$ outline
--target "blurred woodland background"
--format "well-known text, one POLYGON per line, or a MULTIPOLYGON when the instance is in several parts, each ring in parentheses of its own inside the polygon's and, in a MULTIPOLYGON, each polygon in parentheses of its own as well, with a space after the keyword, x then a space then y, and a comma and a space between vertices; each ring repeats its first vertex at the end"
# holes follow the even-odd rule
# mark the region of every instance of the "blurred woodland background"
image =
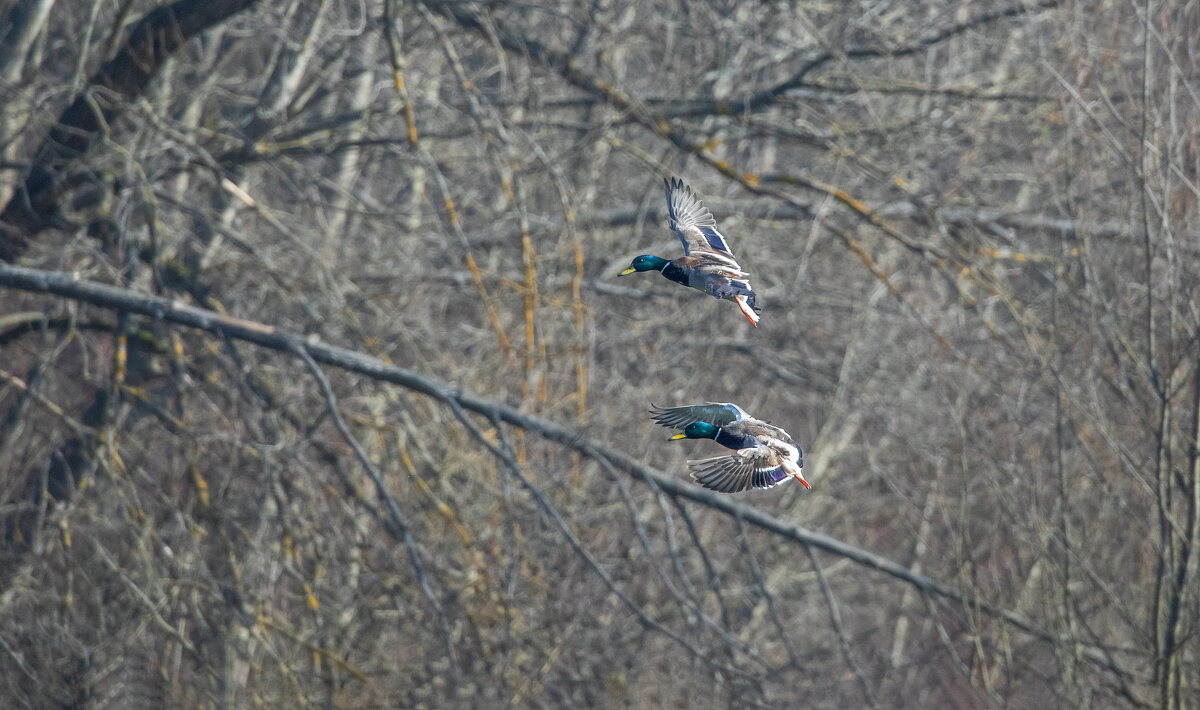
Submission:
POLYGON ((0 705, 7 708, 243 707, 970 708, 1196 708, 1200 703, 1200 586, 1196 582, 1200 467, 1199 4, 1182 0, 1096 0, 499 3, 383 0, 0 0, 0 705), (731 400, 789 430, 806 449, 811 492, 794 485, 740 496, 713 496, 690 485, 683 461, 720 453, 712 442, 667 443, 648 406, 731 400), (732 307, 650 276, 613 278, 634 254, 679 251, 663 222, 662 177, 679 174, 701 194, 762 296, 762 327, 753 330, 732 307))

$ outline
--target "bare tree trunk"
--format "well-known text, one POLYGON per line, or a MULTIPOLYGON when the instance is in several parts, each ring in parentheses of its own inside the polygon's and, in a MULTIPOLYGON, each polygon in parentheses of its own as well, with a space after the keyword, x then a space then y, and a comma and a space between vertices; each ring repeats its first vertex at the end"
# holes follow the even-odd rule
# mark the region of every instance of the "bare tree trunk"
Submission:
POLYGON ((89 82, 83 93, 65 109, 35 152, 30 169, 23 182, 0 214, 0 261, 14 261, 26 249, 31 238, 54 223, 59 195, 65 187, 69 169, 84 155, 104 127, 110 125, 126 109, 129 100, 141 94, 169 56, 194 36, 255 4, 259 0, 179 0, 173 4, 156 9, 135 23, 121 48, 113 59, 105 63, 89 82))
MULTIPOLYGON (((30 107, 34 101, 27 91, 21 89, 19 80, 26 67, 26 60, 35 39, 45 24, 55 0, 22 0, 11 7, 7 16, 0 21, 0 27, 8 26, 8 31, 0 37, 0 162, 17 162, 15 158, 22 145, 17 139, 21 124, 30 120, 30 107)), ((0 171, 0 201, 7 201, 19 179, 19 173, 6 169, 0 171)))
MULTIPOLYGON (((243 140, 247 146, 251 146, 286 119, 287 108, 292 101, 317 47, 314 35, 319 31, 328 0, 295 0, 283 17, 288 26, 274 49, 270 73, 259 93, 259 100, 243 131, 243 140)), ((213 230, 204 225, 197 225, 205 249, 198 257, 187 260, 194 273, 198 273, 206 268, 225 243, 220 230, 213 230)), ((215 193, 213 209, 220 211, 216 223, 226 229, 234 218, 241 201, 232 199, 229 191, 223 190, 215 193)), ((230 169, 228 180, 237 184, 245 171, 236 167, 230 169)))
MULTIPOLYGON (((352 236, 348 233, 354 222, 351 210, 356 201, 353 196, 355 188, 363 169, 361 162, 362 150, 358 148, 347 149, 338 159, 333 179, 336 192, 331 203, 327 238, 334 241, 332 248, 327 244, 326 251, 329 255, 343 252, 339 245, 347 243, 352 236)), ((367 111, 377 73, 366 67, 352 83, 352 90, 349 94, 352 106, 364 108, 364 115, 348 128, 348 139, 357 142, 367 133, 369 117, 367 111)), ((379 36, 373 33, 364 38, 365 55, 374 56, 379 36)))
POLYGON ((0 26, 7 26, 7 31, 0 38, 0 85, 11 85, 16 84, 25 67, 25 60, 37 34, 42 31, 55 0, 23 0, 13 5, 4 21, 0 22, 0 26))

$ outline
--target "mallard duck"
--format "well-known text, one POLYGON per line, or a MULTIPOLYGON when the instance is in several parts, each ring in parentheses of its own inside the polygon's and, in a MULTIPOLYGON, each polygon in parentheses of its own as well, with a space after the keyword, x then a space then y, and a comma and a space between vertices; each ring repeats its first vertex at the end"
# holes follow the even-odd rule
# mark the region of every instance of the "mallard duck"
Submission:
POLYGON ((749 285, 747 273, 741 269, 725 239, 717 229, 714 218, 689 187, 677 178, 664 179, 669 226, 683 244, 685 256, 671 260, 653 255, 638 255, 619 276, 636 272, 657 271, 669 280, 701 291, 717 298, 734 301, 749 322, 757 327, 759 317, 755 303, 756 294, 749 285))
POLYGON ((652 407, 653 419, 662 426, 683 431, 669 438, 673 440, 709 438, 736 452, 731 455, 688 461, 691 476, 702 486, 718 492, 733 493, 753 488, 765 490, 795 477, 805 488, 811 488, 803 473, 803 451, 783 429, 752 417, 734 403, 707 403, 665 408, 652 407))

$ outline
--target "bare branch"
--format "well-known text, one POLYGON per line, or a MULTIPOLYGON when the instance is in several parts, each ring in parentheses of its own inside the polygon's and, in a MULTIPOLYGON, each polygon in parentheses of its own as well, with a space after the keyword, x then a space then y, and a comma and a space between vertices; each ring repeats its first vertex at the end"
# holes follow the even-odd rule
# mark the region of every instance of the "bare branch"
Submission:
MULTIPOLYGON (((752 507, 688 483, 647 466, 629 456, 547 420, 522 413, 437 380, 348 349, 322 343, 262 323, 227 316, 178 302, 74 278, 69 274, 0 264, 0 284, 25 291, 51 294, 107 308, 120 309, 244 341, 284 353, 293 353, 297 342, 314 361, 401 386, 476 413, 540 434, 545 438, 612 465, 616 469, 653 484, 665 492, 735 517, 798 544, 807 545, 851 560, 867 568, 877 570, 926 592, 958 603, 1006 621, 1011 626, 1044 641, 1060 643, 1058 636, 1040 629, 1019 614, 987 603, 968 591, 960 591, 928 577, 913 573, 902 565, 823 534, 784 522, 752 507)), ((1096 647, 1082 646, 1083 656, 1106 668, 1109 659, 1096 647)))

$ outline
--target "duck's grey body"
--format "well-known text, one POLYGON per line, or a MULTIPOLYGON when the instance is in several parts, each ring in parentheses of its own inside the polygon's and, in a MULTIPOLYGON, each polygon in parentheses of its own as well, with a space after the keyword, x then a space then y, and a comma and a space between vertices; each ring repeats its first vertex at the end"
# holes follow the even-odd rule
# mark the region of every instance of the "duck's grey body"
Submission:
POLYGON ((755 304, 756 295, 745 279, 730 278, 721 263, 712 259, 705 259, 703 255, 688 255, 668 262, 661 272, 665 278, 680 284, 700 291, 719 299, 737 302, 739 296, 745 297, 747 306, 754 310, 758 310, 755 304))

